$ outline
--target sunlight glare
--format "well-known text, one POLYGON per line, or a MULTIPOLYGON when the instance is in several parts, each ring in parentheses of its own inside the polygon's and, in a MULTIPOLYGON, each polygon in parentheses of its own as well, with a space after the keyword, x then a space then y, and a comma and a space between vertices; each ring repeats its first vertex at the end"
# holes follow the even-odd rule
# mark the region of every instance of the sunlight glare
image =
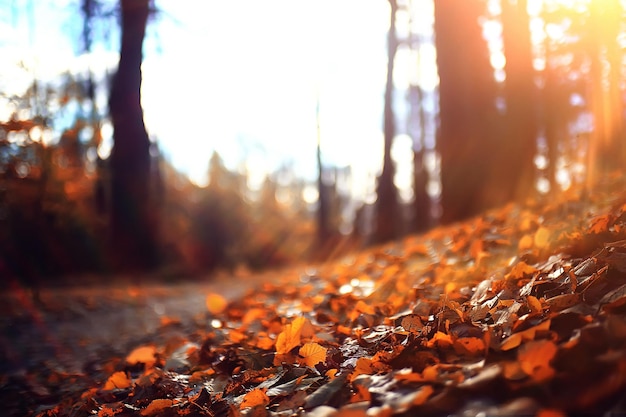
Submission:
POLYGON ((316 186, 314 185, 306 185, 302 191, 302 199, 309 205, 311 205, 317 202, 319 197, 319 192, 316 186))
POLYGON ((99 145, 97 152, 99 157, 104 160, 108 158, 112 150, 113 144, 113 127, 111 123, 107 121, 102 124, 101 129, 101 136, 102 140, 99 145))
POLYGON ((39 126, 35 126, 30 129, 29 134, 30 139, 34 142, 40 142, 43 136, 43 131, 41 127, 39 126))

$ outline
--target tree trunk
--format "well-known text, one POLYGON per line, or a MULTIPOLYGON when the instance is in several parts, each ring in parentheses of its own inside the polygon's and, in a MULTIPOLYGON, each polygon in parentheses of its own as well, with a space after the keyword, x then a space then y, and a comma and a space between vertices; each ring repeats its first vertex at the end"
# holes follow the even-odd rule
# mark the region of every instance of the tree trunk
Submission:
POLYGON ((503 37, 504 50, 506 57, 506 78, 505 82, 506 116, 506 132, 500 142, 498 159, 500 164, 499 174, 495 176, 499 181, 498 187, 502 193, 502 197, 510 200, 528 197, 534 188, 534 157, 536 152, 537 122, 534 110, 537 106, 537 89, 534 82, 534 75, 531 37, 526 0, 503 0, 502 5, 503 37))
POLYGON ((626 161, 626 141, 624 125, 621 80, 621 73, 623 54, 618 45, 618 38, 620 34, 623 12, 623 8, 619 0, 606 0, 602 2, 590 2, 590 30, 585 41, 591 61, 590 79, 590 93, 591 109, 594 120, 594 126, 590 145, 588 175, 588 186, 591 187, 607 173, 621 169, 626 161))
POLYGON ((109 102, 110 112, 114 129, 114 145, 110 159, 111 179, 111 227, 113 251, 119 268, 144 269, 155 266, 156 261, 155 220, 155 210, 151 207, 149 139, 144 124, 140 96, 142 77, 141 72, 142 48, 149 11, 149 0, 121 0, 122 29, 120 57, 118 70, 113 80, 109 102))
POLYGON ((499 157, 492 152, 498 139, 495 130, 495 82, 486 43, 482 36, 479 18, 484 12, 484 2, 480 0, 439 0, 435 3, 435 39, 437 51, 437 60, 440 82, 439 88, 440 102, 440 127, 438 135, 437 146, 441 156, 441 178, 442 184, 441 205, 443 211, 441 221, 447 223, 477 214, 500 201, 501 197, 491 189, 494 161, 499 157))
POLYGON ((394 61, 398 45, 395 22, 398 7, 396 0, 389 0, 390 6, 390 26, 388 34, 388 54, 387 73, 384 102, 384 149, 382 174, 378 177, 377 191, 376 216, 376 228, 374 238, 374 243, 380 243, 392 240, 397 236, 396 229, 396 223, 399 215, 397 198, 393 179, 395 171, 391 157, 391 148, 395 133, 395 124, 393 108, 393 79, 394 61))

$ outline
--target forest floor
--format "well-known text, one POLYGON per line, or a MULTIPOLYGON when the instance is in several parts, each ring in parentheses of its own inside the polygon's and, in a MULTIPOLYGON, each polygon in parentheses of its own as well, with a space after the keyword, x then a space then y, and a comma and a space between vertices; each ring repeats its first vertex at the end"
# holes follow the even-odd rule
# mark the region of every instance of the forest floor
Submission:
POLYGON ((610 179, 590 192, 573 191, 523 205, 512 204, 467 221, 352 254, 339 261, 242 277, 223 276, 201 282, 174 284, 150 284, 148 279, 118 280, 109 284, 42 289, 40 304, 34 304, 26 292, 16 287, 0 295, 0 414, 48 416, 193 416, 240 415, 387 416, 391 415, 476 416, 535 415, 545 417, 572 415, 626 415, 626 180, 622 177, 610 179))

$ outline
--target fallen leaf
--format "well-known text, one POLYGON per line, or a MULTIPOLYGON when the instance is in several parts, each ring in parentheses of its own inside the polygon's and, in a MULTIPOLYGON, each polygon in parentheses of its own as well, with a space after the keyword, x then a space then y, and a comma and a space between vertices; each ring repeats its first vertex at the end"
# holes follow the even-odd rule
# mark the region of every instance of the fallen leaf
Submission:
POLYGON ((139 413, 143 416, 150 416, 161 415, 166 410, 172 407, 174 401, 170 399, 153 399, 147 407, 139 413))
POLYGON ((401 319, 400 325, 407 331, 413 333, 417 333, 421 331, 424 326, 418 314, 408 314, 401 319))
POLYGON ((458 355, 467 356, 477 356, 481 355, 485 353, 485 344, 483 340, 479 338, 475 337, 465 337, 455 340, 453 346, 454 350, 458 355))
POLYGON ((302 359, 302 363, 309 367, 313 367, 317 364, 321 362, 325 362, 326 358, 327 349, 318 344, 319 343, 310 342, 304 344, 299 351, 299 355, 302 359))
POLYGON ((269 404, 270 400, 266 393, 265 389, 257 389, 252 390, 244 395, 243 399, 240 405, 240 409, 248 408, 252 407, 261 406, 265 406, 269 404))
POLYGON ((298 317, 291 323, 285 325, 283 331, 278 336, 276 342, 276 354, 285 354, 301 344, 301 336, 303 327, 307 321, 307 319, 303 317, 298 317))
POLYGON ((147 345, 136 348, 126 357, 126 362, 130 365, 135 365, 141 363, 145 364, 146 369, 152 368, 156 362, 156 347, 151 345, 147 345))
POLYGON ((123 389, 127 388, 131 386, 131 381, 128 376, 125 372, 120 371, 116 372, 109 377, 105 383, 103 388, 104 390, 123 389))
POLYGON ((536 248, 542 249, 546 249, 549 245, 551 237, 551 230, 544 226, 538 228, 534 236, 534 244, 536 248))
POLYGON ((228 302, 225 297, 219 294, 215 293, 209 293, 206 298, 206 306, 208 310, 211 314, 216 315, 224 312, 228 306, 228 302))
POLYGON ((529 341, 521 346, 518 352, 518 360, 523 371, 537 382, 541 382, 553 376, 555 370, 550 366, 550 362, 554 357, 558 349, 554 342, 547 340, 529 341))

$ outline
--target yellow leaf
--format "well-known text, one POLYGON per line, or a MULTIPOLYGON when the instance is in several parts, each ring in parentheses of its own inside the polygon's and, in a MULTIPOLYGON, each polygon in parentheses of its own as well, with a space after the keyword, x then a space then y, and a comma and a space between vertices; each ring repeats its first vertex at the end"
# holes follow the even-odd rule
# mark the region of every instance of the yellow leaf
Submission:
POLYGON ((225 311, 228 304, 228 302, 225 297, 219 294, 215 293, 209 293, 206 298, 206 304, 208 311, 212 314, 219 314, 225 311))
POLYGON ((326 357, 327 349, 317 343, 311 342, 303 345, 299 350, 299 354, 302 358, 302 363, 309 367, 313 367, 317 364, 321 362, 326 362, 326 357))
POLYGON ((104 386, 103 390, 124 389, 130 387, 131 383, 130 379, 128 377, 125 372, 119 371, 121 372, 116 372, 111 375, 107 380, 104 386))

